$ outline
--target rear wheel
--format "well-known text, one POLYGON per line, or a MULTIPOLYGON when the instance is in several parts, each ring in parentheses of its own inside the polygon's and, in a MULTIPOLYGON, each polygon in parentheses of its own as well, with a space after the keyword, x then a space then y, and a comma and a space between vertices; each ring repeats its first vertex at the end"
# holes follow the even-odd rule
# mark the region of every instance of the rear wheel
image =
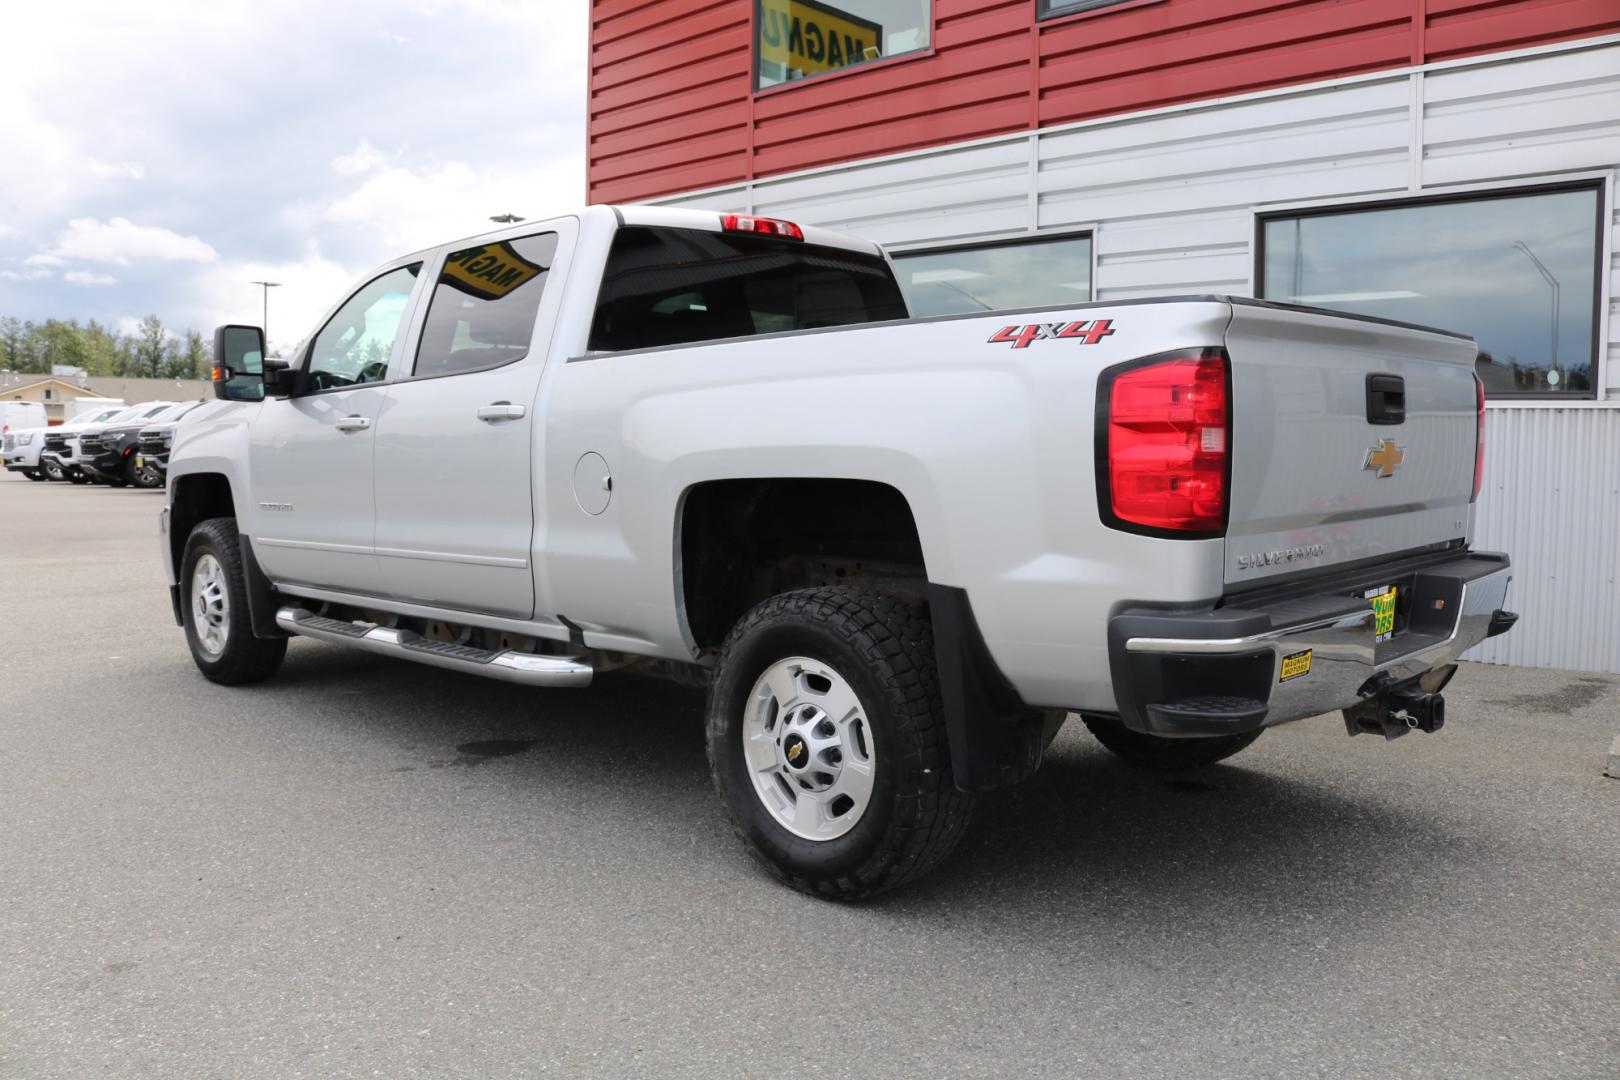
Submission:
POLYGON ((887 890, 928 872, 952 851, 967 827, 973 801, 953 786, 926 608, 887 594, 846 588, 816 588, 778 595, 758 605, 738 623, 723 648, 708 707, 707 744, 711 774, 738 833, 776 876, 801 891, 831 899, 854 899, 887 890))
POLYGON ((1227 735, 1193 738, 1171 738, 1133 731, 1114 719, 1083 715, 1085 724, 1102 745, 1134 766, 1157 771, 1184 771, 1208 766, 1239 753, 1259 738, 1263 729, 1227 735))
POLYGON ((238 529, 233 518, 214 518, 198 524, 188 538, 181 562, 181 599, 185 632, 195 663, 204 676, 217 683, 233 685, 262 681, 274 674, 281 665, 288 644, 285 638, 263 639, 254 636, 249 619, 245 575, 242 567, 238 529))

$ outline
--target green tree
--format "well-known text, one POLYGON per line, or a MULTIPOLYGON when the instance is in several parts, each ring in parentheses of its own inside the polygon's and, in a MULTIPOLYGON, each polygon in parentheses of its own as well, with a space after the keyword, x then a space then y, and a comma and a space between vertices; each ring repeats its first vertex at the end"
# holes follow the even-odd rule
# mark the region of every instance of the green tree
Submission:
POLYGON ((184 371, 183 378, 208 379, 211 373, 212 359, 209 348, 205 345, 201 334, 195 330, 186 329, 182 367, 184 371))
POLYGON ((0 318, 0 369, 8 369, 17 370, 20 359, 20 350, 22 339, 22 327, 20 321, 14 317, 0 318))
POLYGON ((168 337, 158 316, 151 314, 141 320, 139 331, 134 335, 128 355, 126 375, 134 377, 160 378, 164 372, 168 343, 168 337))

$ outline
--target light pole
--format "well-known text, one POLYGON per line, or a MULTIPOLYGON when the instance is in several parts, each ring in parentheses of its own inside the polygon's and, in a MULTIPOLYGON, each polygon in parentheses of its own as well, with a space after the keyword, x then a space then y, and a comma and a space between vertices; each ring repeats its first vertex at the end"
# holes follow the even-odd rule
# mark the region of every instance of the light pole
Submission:
POLYGON ((526 220, 524 217, 509 213, 490 216, 489 220, 496 223, 505 224, 517 223, 526 220))
POLYGON ((262 287, 263 304, 262 323, 266 341, 266 348, 268 351, 268 288, 279 287, 281 283, 269 281, 253 281, 251 283, 262 287))
POLYGON ((1555 373, 1559 372, 1557 352, 1558 348, 1558 327, 1560 308, 1560 295, 1561 289, 1559 281, 1531 250, 1525 242, 1516 240, 1512 245, 1524 254, 1533 264, 1550 287, 1552 295, 1552 309, 1550 339, 1550 352, 1549 369, 1555 373))

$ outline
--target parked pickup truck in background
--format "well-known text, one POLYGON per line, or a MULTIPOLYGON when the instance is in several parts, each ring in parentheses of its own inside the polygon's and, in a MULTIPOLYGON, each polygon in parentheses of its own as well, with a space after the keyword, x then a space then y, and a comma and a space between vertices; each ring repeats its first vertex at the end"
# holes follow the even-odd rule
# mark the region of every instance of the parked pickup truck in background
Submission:
POLYGON ((161 553, 195 664, 217 683, 247 683, 273 674, 293 633, 531 686, 583 687, 599 673, 634 668, 708 681, 707 746, 713 778, 739 832, 777 875, 802 890, 837 899, 870 894, 926 872, 956 845, 976 793, 1028 777, 1066 714, 1077 711, 1103 744, 1137 765, 1185 769, 1231 756, 1276 724, 1342 709, 1350 734, 1436 730, 1444 720, 1441 692, 1463 650, 1508 627, 1509 558, 1469 548, 1484 415, 1470 338, 1410 326, 1215 295, 911 320, 885 254, 869 242, 773 219, 652 208, 598 207, 405 256, 370 273, 286 362, 266 360, 257 327, 220 327, 215 340, 221 405, 186 418, 170 459, 161 553))
POLYGON ((197 400, 170 404, 155 411, 145 406, 140 408, 146 415, 123 421, 115 421, 81 435, 79 466, 93 481, 115 487, 134 486, 153 489, 162 483, 162 474, 139 459, 141 433, 153 425, 170 432, 181 418, 199 405, 197 400))
POLYGON ((161 414, 139 429, 134 456, 134 469, 137 475, 146 481, 142 486, 162 486, 166 478, 168 458, 181 419, 203 403, 199 402, 181 403, 172 414, 161 414))
POLYGON ((89 483, 89 477, 78 468, 79 434, 134 411, 120 402, 119 404, 81 413, 71 420, 54 428, 44 429, 41 433, 41 465, 49 480, 69 480, 76 484, 89 483))

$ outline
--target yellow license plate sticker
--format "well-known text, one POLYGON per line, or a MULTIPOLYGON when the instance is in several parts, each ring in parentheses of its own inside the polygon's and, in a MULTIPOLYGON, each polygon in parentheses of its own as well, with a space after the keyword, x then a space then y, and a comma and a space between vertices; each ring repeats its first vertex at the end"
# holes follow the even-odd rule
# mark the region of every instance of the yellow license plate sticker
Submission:
POLYGON ((1312 649, 1284 656, 1281 662, 1279 682, 1285 682, 1309 674, 1312 662, 1312 649))
POLYGON ((1372 590, 1364 594, 1371 604, 1375 615, 1375 642, 1379 643, 1389 640, 1393 634, 1396 612, 1397 586, 1389 586, 1379 589, 1372 590))

